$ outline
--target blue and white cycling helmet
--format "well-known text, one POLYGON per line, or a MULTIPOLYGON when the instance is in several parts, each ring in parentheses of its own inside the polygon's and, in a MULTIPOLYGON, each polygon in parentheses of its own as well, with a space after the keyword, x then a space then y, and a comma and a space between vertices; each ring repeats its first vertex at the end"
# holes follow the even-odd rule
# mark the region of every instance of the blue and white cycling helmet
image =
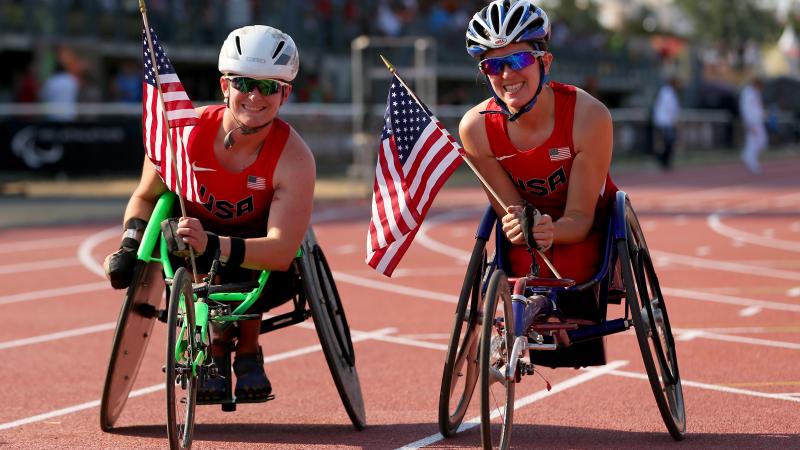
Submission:
MULTIPOLYGON (((546 51, 551 31, 550 21, 546 13, 529 0, 495 0, 475 14, 470 21, 466 33, 466 48, 471 57, 480 59, 488 49, 501 48, 513 43, 522 42, 530 42, 536 50, 546 51)), ((533 107, 543 86, 547 82, 544 67, 540 60, 540 76, 539 85, 533 98, 522 108, 514 114, 510 113, 507 106, 496 94, 491 87, 487 75, 487 84, 495 99, 505 114, 510 116, 508 120, 513 121, 533 107)))

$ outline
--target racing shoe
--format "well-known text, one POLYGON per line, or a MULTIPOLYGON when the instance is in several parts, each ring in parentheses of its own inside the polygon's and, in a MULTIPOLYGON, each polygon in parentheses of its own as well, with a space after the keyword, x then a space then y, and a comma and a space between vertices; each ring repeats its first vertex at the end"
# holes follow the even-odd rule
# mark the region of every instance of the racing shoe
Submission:
POLYGON ((230 369, 225 370, 225 359, 212 357, 212 361, 216 365, 219 375, 215 377, 206 377, 203 384, 198 386, 197 395, 198 404, 209 404, 220 403, 225 399, 226 389, 226 378, 230 369))
POLYGON ((260 346, 258 353, 252 354, 237 354, 233 366, 234 371, 237 377, 235 391, 237 402, 261 402, 269 400, 272 388, 264 369, 263 355, 260 346))

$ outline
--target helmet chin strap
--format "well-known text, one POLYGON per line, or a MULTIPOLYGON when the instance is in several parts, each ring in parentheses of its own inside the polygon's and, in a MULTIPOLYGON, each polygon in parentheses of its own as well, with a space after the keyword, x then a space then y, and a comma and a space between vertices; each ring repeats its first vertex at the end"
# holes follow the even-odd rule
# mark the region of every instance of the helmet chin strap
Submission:
POLYGON ((256 133, 265 127, 271 124, 274 119, 268 121, 262 125, 254 127, 249 127, 243 124, 236 116, 236 115, 230 107, 230 102, 229 97, 226 96, 226 107, 231 111, 231 115, 236 123, 238 124, 238 127, 231 129, 225 136, 223 142, 225 150, 230 150, 236 142, 233 136, 234 131, 240 130, 242 135, 248 135, 256 133))
POLYGON ((503 114, 509 117, 508 121, 512 122, 516 121, 521 115, 531 110, 536 103, 543 88, 547 81, 547 74, 545 73, 544 64, 540 61, 540 80, 536 91, 533 97, 521 108, 515 113, 511 113, 506 103, 502 101, 492 87, 491 83, 487 75, 485 75, 487 84, 496 102, 501 109, 501 111, 493 110, 481 111, 480 114, 503 114))

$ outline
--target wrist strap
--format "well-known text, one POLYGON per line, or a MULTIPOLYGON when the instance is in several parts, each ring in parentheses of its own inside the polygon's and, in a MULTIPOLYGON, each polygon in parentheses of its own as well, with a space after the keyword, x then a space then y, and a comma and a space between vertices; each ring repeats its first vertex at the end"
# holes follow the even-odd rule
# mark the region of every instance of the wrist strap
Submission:
POLYGON ((241 238, 237 237, 229 237, 231 245, 230 253, 226 262, 222 264, 226 267, 239 267, 243 263, 245 258, 246 248, 245 240, 241 238))

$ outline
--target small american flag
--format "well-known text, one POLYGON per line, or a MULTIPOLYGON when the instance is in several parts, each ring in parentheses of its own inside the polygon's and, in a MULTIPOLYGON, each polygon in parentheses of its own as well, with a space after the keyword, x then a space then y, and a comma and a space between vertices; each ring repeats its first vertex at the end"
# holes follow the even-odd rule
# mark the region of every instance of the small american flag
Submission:
POLYGON ((386 276, 390 276, 411 243, 435 196, 461 161, 460 155, 463 151, 453 138, 423 104, 418 103, 395 74, 390 88, 378 156, 372 203, 372 215, 367 238, 367 264, 386 276))
POLYGON ((155 56, 156 67, 153 66, 146 33, 143 30, 143 61, 144 65, 143 82, 143 136, 146 153, 164 182, 170 190, 184 196, 186 200, 201 203, 197 187, 197 181, 192 170, 188 152, 188 145, 198 120, 198 116, 174 69, 157 39, 156 33, 150 27, 150 35, 155 56), (171 153, 169 149, 168 139, 172 144, 177 164, 177 174, 173 166, 171 153), (156 70, 160 84, 160 89, 163 96, 163 107, 159 95, 159 88, 156 82, 156 70), (163 120, 165 108, 168 124, 163 120))
POLYGON ((570 159, 571 157, 570 149, 567 147, 561 147, 557 148, 549 148, 549 156, 551 161, 554 161, 570 159))
POLYGON ((266 182, 265 178, 252 175, 247 177, 247 188, 254 190, 266 190, 266 182))

